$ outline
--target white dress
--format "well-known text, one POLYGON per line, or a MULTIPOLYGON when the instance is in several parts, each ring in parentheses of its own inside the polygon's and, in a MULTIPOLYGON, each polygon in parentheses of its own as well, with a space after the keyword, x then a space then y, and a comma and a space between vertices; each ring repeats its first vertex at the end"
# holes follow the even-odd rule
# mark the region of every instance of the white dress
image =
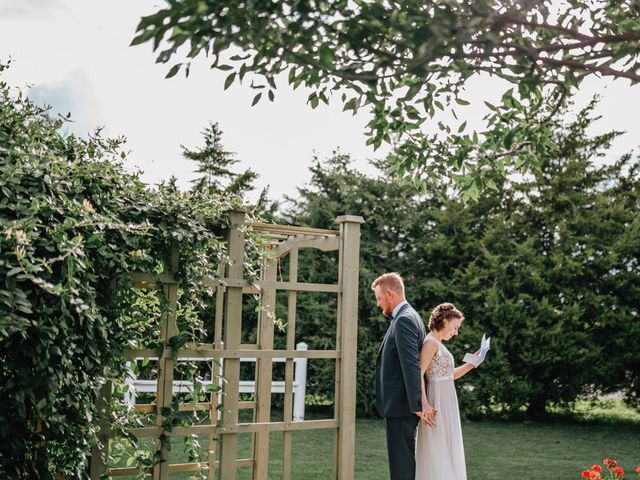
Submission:
POLYGON ((434 419, 436 426, 427 426, 421 421, 418 428, 416 444, 416 480, 466 480, 466 471, 464 451, 458 403, 453 377, 454 363, 454 358, 444 345, 436 340, 428 338, 424 340, 438 343, 438 348, 427 370, 427 397, 431 406, 435 408, 437 413, 434 419))

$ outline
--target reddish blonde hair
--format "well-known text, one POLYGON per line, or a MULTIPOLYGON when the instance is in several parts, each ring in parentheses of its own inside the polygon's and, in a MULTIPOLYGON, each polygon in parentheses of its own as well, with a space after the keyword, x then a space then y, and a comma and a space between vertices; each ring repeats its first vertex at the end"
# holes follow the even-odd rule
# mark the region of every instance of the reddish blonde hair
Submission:
POLYGON ((404 285, 403 281, 401 277, 398 273, 393 272, 391 273, 386 273, 376 278, 371 285, 371 289, 374 290, 378 287, 383 291, 390 290, 404 297, 404 285))

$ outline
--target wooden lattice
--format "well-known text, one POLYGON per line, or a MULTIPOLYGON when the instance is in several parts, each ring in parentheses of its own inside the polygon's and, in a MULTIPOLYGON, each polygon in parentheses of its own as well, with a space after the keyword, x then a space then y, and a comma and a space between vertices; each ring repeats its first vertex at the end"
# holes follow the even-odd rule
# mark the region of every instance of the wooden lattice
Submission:
MULTIPOLYGON (((157 396, 154 404, 136 405, 137 410, 155 413, 155 426, 130 429, 137 438, 153 437, 158 447, 168 442, 160 442, 160 435, 181 437, 196 434, 209 436, 209 455, 205 462, 178 464, 157 461, 152 467, 154 480, 166 480, 173 472, 206 471, 208 479, 236 480, 237 468, 250 467, 255 480, 269 478, 269 432, 283 432, 283 480, 291 479, 292 431, 331 428, 334 432, 334 479, 353 479, 355 450, 355 398, 357 343, 357 316, 360 224, 364 221, 359 216, 338 216, 339 231, 253 223, 252 228, 261 232, 267 240, 265 247, 273 253, 265 262, 260 283, 251 284, 243 278, 244 236, 244 213, 232 211, 227 241, 231 264, 215 278, 205 281, 216 290, 216 308, 213 344, 193 344, 174 352, 166 347, 158 362, 157 396), (175 360, 196 357, 223 361, 223 389, 224 407, 219 415, 218 396, 214 394, 209 402, 181 405, 180 410, 208 410, 210 424, 187 427, 173 427, 169 432, 161 426, 167 419, 161 413, 170 411, 172 403, 175 360), (292 421, 294 358, 333 359, 336 363, 334 419, 292 421), (299 291, 336 293, 338 300, 335 350, 295 350, 296 312, 297 295, 299 291), (307 248, 339 252, 339 276, 335 284, 298 283, 298 252, 307 248), (258 322, 257 344, 241 344, 243 294, 260 294, 261 307, 258 322), (285 357, 285 389, 283 422, 271 422, 271 386, 273 360, 277 357, 285 357), (274 327, 276 291, 288 291, 288 309, 285 350, 274 350, 274 327), (256 386, 255 401, 239 401, 240 358, 256 358, 256 386), (238 435, 249 432, 253 437, 252 458, 238 459, 238 435), (289 255, 289 281, 278 281, 278 261, 289 255), (253 422, 239 423, 240 409, 254 409, 253 422)), ((161 283, 169 308, 161 324, 160 341, 165 342, 177 334, 176 309, 178 285, 172 274, 178 269, 178 252, 174 250, 168 271, 159 276, 133 274, 134 284, 161 283)), ((106 384, 98 396, 100 437, 104 448, 108 448, 111 431, 108 408, 112 387, 106 384)), ((95 448, 90 468, 91 478, 96 480, 106 473, 110 478, 138 474, 137 468, 106 468, 101 459, 103 453, 95 448)), ((132 349, 125 352, 129 358, 152 357, 157 355, 154 350, 132 349)), ((218 383, 218 369, 214 367, 214 384, 218 383)), ((169 459, 166 447, 162 449, 162 458, 169 459)))

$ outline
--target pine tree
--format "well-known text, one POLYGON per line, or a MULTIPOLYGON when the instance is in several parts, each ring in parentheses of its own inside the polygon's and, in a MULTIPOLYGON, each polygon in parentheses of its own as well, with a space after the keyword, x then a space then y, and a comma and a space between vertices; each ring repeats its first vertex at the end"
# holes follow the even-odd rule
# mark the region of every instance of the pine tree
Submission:
MULTIPOLYGON (((226 151, 222 143, 222 131, 218 123, 211 123, 202 131, 204 146, 192 150, 182 145, 183 156, 187 159, 197 163, 196 173, 201 175, 192 181, 193 185, 192 190, 196 192, 228 195, 242 197, 245 203, 249 204, 246 198, 247 194, 255 189, 255 182, 258 177, 257 173, 249 168, 239 173, 235 172, 233 167, 239 162, 234 152, 226 151)), ((269 188, 264 188, 261 192, 257 201, 254 205, 248 205, 252 211, 267 220, 272 218, 277 207, 277 203, 269 201, 267 194, 269 188)))

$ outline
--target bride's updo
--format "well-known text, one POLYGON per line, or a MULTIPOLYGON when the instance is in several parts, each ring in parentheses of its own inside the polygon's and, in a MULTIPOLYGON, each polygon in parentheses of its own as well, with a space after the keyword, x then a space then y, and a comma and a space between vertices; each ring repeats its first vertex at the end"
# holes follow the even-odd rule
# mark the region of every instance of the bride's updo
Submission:
POLYGON ((428 326, 430 330, 440 331, 444 326, 445 320, 458 319, 464 319, 464 315, 451 303, 442 303, 435 307, 431 313, 428 326))

